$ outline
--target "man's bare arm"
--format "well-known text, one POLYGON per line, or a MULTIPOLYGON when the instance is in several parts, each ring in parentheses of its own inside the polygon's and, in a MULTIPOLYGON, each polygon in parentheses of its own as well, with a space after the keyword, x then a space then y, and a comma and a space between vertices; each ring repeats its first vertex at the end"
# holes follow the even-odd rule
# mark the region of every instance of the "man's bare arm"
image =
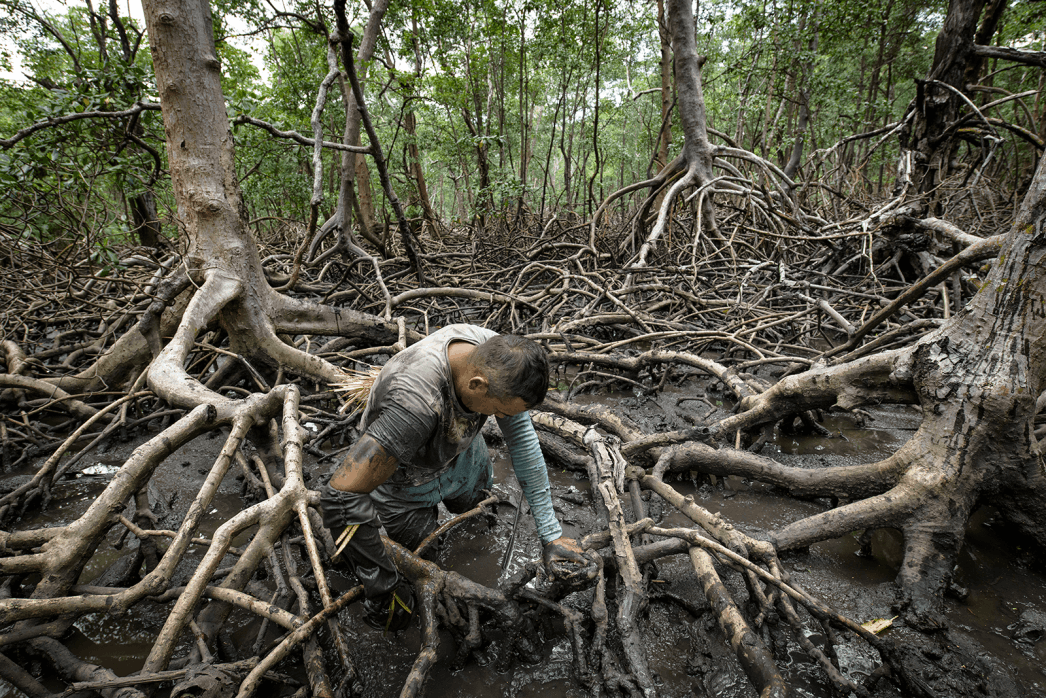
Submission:
POLYGON ((331 487, 341 491, 359 493, 368 493, 387 480, 393 474, 399 462, 374 438, 365 434, 351 447, 341 465, 334 471, 329 482, 331 487))

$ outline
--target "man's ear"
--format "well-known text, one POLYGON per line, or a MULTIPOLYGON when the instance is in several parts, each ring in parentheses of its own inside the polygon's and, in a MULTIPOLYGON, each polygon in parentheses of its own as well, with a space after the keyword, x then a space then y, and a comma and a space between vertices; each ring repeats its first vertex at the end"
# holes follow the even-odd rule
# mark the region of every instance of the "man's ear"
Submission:
POLYGON ((485 376, 478 374, 476 374, 469 379, 467 385, 469 391, 478 393, 484 395, 486 395, 489 389, 489 383, 485 376))

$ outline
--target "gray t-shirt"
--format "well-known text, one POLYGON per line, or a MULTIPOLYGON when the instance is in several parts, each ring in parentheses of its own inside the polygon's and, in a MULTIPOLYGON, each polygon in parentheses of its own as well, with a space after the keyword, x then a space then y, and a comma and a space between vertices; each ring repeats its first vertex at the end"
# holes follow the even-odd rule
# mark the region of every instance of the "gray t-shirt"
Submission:
MULTIPOLYGON (((487 416, 468 411, 455 393, 447 352, 450 342, 461 340, 477 345, 498 334, 490 330, 466 324, 455 324, 434 333, 391 358, 375 381, 362 417, 363 429, 400 462, 394 473, 375 493, 380 495, 387 490, 396 493, 397 500, 437 504, 440 494, 419 486, 431 482, 453 466, 459 454, 463 453, 477 436, 487 416), (404 497, 404 492, 412 490, 415 496, 404 497)), ((517 480, 530 505, 539 537, 547 543, 563 534, 553 509, 547 470, 529 414, 524 412, 512 417, 499 418, 497 422, 504 436, 517 480)))
POLYGON ((450 467, 459 454, 466 450, 478 433, 486 419, 485 415, 468 411, 461 402, 454 389, 447 349, 452 341, 465 341, 477 346, 497 334, 491 330, 466 324, 455 324, 438 330, 391 358, 375 381, 362 416, 363 429, 401 463, 388 482, 399 485, 419 485, 431 480, 450 467))

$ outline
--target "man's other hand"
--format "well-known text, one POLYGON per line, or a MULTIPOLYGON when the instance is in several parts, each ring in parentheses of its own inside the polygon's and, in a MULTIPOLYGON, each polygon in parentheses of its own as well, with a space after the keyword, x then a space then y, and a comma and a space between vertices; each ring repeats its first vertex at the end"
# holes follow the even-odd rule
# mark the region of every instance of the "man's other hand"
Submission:
POLYGON ((403 580, 394 590, 373 599, 366 599, 363 603, 364 614, 363 618, 368 625, 386 632, 390 631, 397 632, 408 627, 413 617, 416 601, 411 585, 403 580))
POLYGON ((573 585, 581 584, 593 580, 598 572, 598 566, 591 554, 584 551, 574 539, 566 537, 562 537, 545 544, 543 551, 543 560, 546 569, 554 579, 573 585))

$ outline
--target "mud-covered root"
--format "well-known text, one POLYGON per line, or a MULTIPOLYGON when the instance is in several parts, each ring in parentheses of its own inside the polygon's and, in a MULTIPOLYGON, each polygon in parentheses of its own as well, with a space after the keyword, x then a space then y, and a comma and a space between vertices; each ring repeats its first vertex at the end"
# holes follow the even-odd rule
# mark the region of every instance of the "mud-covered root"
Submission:
POLYGON ((907 369, 912 353, 910 348, 886 352, 833 367, 817 366, 799 375, 787 376, 762 393, 744 398, 740 402, 741 411, 735 416, 723 420, 716 425, 716 430, 724 439, 733 436, 737 431, 749 429, 809 410, 836 408, 848 410, 870 404, 912 404, 917 402, 911 374, 907 369))
POLYGON ((67 680, 85 682, 98 682, 108 685, 99 691, 106 698, 146 698, 145 694, 135 686, 121 685, 114 680, 119 679, 109 670, 83 661, 78 658, 56 639, 48 637, 39 637, 30 642, 30 647, 51 662, 58 674, 67 680))
POLYGON ((51 695, 51 691, 20 665, 0 652, 0 677, 30 698, 41 698, 51 695))
POLYGON ((45 462, 28 481, 0 498, 0 523, 16 514, 24 513, 30 505, 39 499, 46 501, 49 496, 51 486, 103 437, 98 437, 88 447, 84 448, 75 456, 59 466, 63 457, 90 427, 102 420, 111 418, 113 412, 131 401, 145 396, 148 391, 141 391, 124 397, 111 403, 103 409, 95 411, 79 426, 45 462))
POLYGON ((865 687, 855 684, 842 674, 833 659, 813 643, 808 636, 804 625, 793 605, 787 597, 777 596, 777 607, 781 615, 794 631, 793 636, 807 655, 814 659, 827 676, 836 690, 843 694, 854 693, 860 698, 870 698, 870 693, 865 687))
MULTIPOLYGON (((703 590, 731 647, 754 685, 765 695, 782 695, 787 689, 770 653, 753 630, 759 627, 773 607, 792 628, 796 641, 825 672, 829 680, 837 689, 863 697, 868 695, 867 689, 852 682, 842 674, 830 655, 810 642, 807 629, 797 613, 796 605, 800 605, 822 623, 844 628, 857 635, 879 652, 887 666, 887 671, 905 688, 919 695, 918 678, 889 641, 878 637, 853 621, 838 613, 792 584, 771 543, 753 539, 737 530, 719 516, 703 509, 690 497, 685 497, 657 477, 633 469, 628 472, 644 488, 655 492, 696 524, 698 529, 666 529, 647 526, 646 531, 650 536, 675 537, 688 544, 691 560, 703 590), (713 559, 746 575, 746 583, 759 611, 755 623, 747 623, 711 563, 713 559)), ((646 559, 649 548, 662 547, 667 555, 680 551, 663 540, 643 548, 642 558, 646 559)), ((910 512, 910 506, 901 499, 893 513, 902 517, 910 512)), ((824 529, 828 524, 822 522, 814 527, 803 526, 802 531, 824 529)), ((852 504, 861 511, 866 500, 852 504)))
POLYGON ((441 569, 438 565, 420 558, 393 541, 383 538, 390 557, 397 567, 413 584, 417 594, 421 627, 422 645, 401 692, 402 697, 419 695, 435 661, 440 642, 439 631, 441 617, 449 622, 451 627, 467 627, 465 637, 475 641, 475 635, 471 630, 473 618, 478 625, 478 607, 493 611, 498 622, 508 628, 520 626, 521 612, 516 603, 502 592, 476 583, 454 572, 441 569), (459 602, 468 609, 464 617, 460 615, 459 602))
POLYGON ((691 547, 689 555, 696 575, 706 597, 710 603, 722 630, 746 674, 758 691, 761 698, 787 698, 790 694, 770 651, 745 620, 733 599, 716 572, 710 554, 700 549, 691 547))
MULTIPOLYGON (((259 529, 222 583, 224 587, 242 589, 279 539, 296 512, 296 504, 306 502, 308 498, 301 465, 302 428, 297 424, 298 391, 296 386, 288 386, 281 396, 284 419, 285 459, 285 476, 283 487, 270 498, 251 506, 229 519, 216 530, 211 544, 166 620, 143 666, 144 671, 157 671, 167 668, 179 637, 193 616, 193 611, 209 581, 231 544, 233 536, 251 526, 257 525, 259 529)), ((231 608, 224 604, 210 604, 200 613, 198 621, 210 640, 216 637, 231 608)), ((228 441, 219 460, 225 471, 234 459, 228 441)), ((244 434, 249 425, 238 419, 237 425, 244 434)))
POLYGON ((905 622, 913 627, 925 630, 938 630, 943 626, 940 620, 944 593, 951 583, 952 575, 965 534, 965 516, 948 519, 944 517, 933 518, 919 516, 908 520, 902 528, 904 539, 904 556, 897 579, 901 592, 901 605, 904 610, 905 622))
POLYGON ((340 597, 283 638, 277 646, 254 666, 240 684, 236 698, 248 698, 257 692, 268 671, 289 655, 301 643, 306 641, 323 625, 343 609, 363 596, 363 587, 358 585, 340 597))
POLYGON ((620 449, 620 441, 615 437, 604 437, 590 426, 581 436, 581 440, 588 448, 595 464, 590 479, 599 516, 608 526, 613 546, 618 576, 618 595, 615 621, 626 665, 643 696, 657 696, 656 690, 641 637, 638 616, 647 599, 645 580, 635 559, 620 497, 624 492, 624 478, 626 463, 620 449))
MULTIPOLYGON (((716 571, 710 554, 701 548, 691 548, 689 553, 694 572, 726 638, 746 674, 764 698, 784 698, 789 692, 771 653, 746 620, 716 571)), ((637 477, 640 485, 655 492, 690 518, 710 536, 743 558, 753 557, 771 564, 777 560, 771 545, 765 542, 752 539, 738 531, 719 516, 712 514, 695 503, 692 497, 684 497, 657 478, 643 474, 637 477)), ((746 581, 750 592, 760 609, 758 617, 760 622, 767 616, 769 601, 759 581, 750 569, 745 569, 746 581)))

